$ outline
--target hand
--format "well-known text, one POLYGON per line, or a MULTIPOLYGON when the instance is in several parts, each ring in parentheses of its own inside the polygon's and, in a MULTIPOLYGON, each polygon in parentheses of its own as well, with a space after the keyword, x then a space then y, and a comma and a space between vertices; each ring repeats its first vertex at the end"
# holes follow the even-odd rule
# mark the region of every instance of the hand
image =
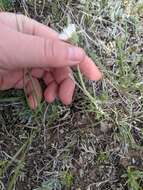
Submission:
POLYGON ((47 102, 52 103, 57 96, 66 106, 71 103, 75 87, 75 83, 72 76, 72 72, 71 67, 74 66, 79 65, 81 71, 88 79, 93 80, 97 80, 101 79, 101 73, 93 62, 85 53, 82 49, 71 45, 65 42, 60 41, 58 33, 48 27, 22 15, 18 15, 10 13, 0 13, 0 90, 5 90, 13 88, 18 89, 24 89, 27 97, 29 106, 34 110, 38 105, 37 98, 41 101, 43 95, 40 84, 38 79, 42 78, 47 87, 44 93, 44 97, 47 102))

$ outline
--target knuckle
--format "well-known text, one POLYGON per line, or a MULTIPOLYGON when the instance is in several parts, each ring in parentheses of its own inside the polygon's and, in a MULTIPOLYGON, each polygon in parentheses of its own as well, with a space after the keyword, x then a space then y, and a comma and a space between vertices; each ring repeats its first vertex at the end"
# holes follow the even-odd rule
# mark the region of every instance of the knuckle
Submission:
POLYGON ((52 60, 52 58, 56 56, 55 49, 55 41, 50 39, 46 40, 48 39, 43 39, 43 41, 44 49, 43 47, 44 53, 44 57, 47 59, 52 60))
POLYGON ((49 40, 49 45, 50 51, 49 51, 51 55, 51 57, 55 57, 56 55, 56 50, 55 52, 56 48, 56 44, 55 40, 49 40))
POLYGON ((53 39, 43 39, 43 50, 44 64, 46 61, 49 65, 50 66, 55 66, 57 65, 58 67, 64 65, 68 60, 68 45, 65 44, 57 40, 53 39))

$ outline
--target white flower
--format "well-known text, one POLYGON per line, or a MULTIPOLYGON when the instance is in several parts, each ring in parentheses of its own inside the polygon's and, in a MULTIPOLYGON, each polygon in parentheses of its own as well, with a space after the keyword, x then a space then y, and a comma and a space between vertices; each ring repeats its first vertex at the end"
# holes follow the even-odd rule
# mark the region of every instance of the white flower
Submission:
POLYGON ((64 28, 63 32, 59 35, 59 39, 65 41, 67 41, 72 38, 73 34, 76 33, 76 28, 75 24, 70 24, 68 27, 64 28))

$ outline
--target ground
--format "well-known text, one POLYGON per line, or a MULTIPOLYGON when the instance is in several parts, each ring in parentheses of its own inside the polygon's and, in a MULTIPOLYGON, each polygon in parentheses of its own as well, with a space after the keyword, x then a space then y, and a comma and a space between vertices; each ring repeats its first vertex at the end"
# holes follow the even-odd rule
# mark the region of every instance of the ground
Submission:
POLYGON ((34 112, 29 109, 26 103, 23 92, 11 90, 10 91, 0 92, 0 190, 6 190, 69 190, 143 190, 143 0, 81 0, 19 0, 0 0, 0 4, 1 10, 7 10, 13 12, 20 12, 29 16, 47 25, 60 32, 70 22, 76 24, 79 38, 78 45, 82 47, 96 63, 103 73, 103 80, 99 82, 94 82, 88 81, 81 76, 80 72, 75 73, 77 84, 74 100, 71 106, 65 107, 58 101, 51 104, 42 103, 40 107, 34 112))

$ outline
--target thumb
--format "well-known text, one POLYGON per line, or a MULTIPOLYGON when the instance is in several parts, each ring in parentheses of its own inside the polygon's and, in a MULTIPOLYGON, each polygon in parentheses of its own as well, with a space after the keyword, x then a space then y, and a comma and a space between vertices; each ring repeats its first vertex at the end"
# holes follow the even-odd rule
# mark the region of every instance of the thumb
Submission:
POLYGON ((2 67, 6 67, 5 69, 27 68, 36 67, 55 67, 72 66, 78 64, 84 59, 85 55, 84 51, 82 49, 70 45, 57 39, 46 39, 41 37, 24 34, 13 30, 8 28, 5 26, 0 26, 1 30, 0 31, 0 47, 2 47, 3 54, 2 52, 1 56, 3 56, 3 60, 4 64, 2 64, 2 67))

